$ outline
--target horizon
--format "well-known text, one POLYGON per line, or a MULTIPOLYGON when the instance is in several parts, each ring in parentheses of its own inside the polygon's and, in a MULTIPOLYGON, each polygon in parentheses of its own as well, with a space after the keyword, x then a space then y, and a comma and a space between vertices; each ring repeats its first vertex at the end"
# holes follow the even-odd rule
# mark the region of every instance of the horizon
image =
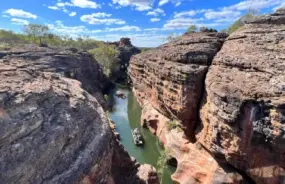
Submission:
POLYGON ((228 28, 231 24, 244 14, 250 9, 256 10, 261 14, 271 13, 280 7, 285 6, 284 0, 230 0, 227 2, 219 2, 212 0, 205 0, 201 1, 197 0, 110 0, 105 2, 101 0, 56 0, 49 2, 46 0, 39 2, 35 0, 27 0, 21 4, 15 0, 0 2, 1 22, 0 29, 11 30, 17 33, 21 33, 23 25, 31 23, 42 24, 47 25, 51 32, 60 35, 67 35, 75 39, 80 36, 87 35, 91 38, 102 41, 117 41, 122 37, 129 37, 134 45, 140 47, 156 47, 166 42, 165 38, 171 34, 180 35, 184 33, 190 25, 203 26, 220 30, 228 28))

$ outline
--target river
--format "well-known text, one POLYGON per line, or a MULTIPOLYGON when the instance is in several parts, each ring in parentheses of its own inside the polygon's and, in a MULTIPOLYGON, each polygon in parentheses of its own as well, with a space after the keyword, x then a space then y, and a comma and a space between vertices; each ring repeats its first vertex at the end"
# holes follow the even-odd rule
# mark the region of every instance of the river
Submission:
MULTIPOLYGON (((122 99, 115 96, 115 89, 109 96, 110 100, 112 100, 114 105, 114 109, 109 113, 110 117, 116 124, 116 130, 120 135, 122 143, 128 152, 131 156, 135 157, 140 164, 144 164, 145 163, 150 164, 157 168, 157 162, 163 149, 160 145, 157 137, 152 134, 149 130, 141 127, 140 124, 141 112, 141 108, 139 104, 131 91, 127 89, 118 89, 126 95, 127 99, 122 99), (131 130, 135 128, 139 128, 144 139, 144 146, 140 147, 136 146, 133 141, 131 130)), ((167 166, 164 171, 163 179, 161 184, 173 184, 170 176, 175 170, 175 168, 171 166, 167 166)))

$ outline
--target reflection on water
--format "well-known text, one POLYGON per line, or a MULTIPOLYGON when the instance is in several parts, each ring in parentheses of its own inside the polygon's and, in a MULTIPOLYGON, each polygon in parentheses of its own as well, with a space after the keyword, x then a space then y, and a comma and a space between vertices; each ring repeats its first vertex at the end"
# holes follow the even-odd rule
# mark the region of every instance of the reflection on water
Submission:
MULTIPOLYGON (((130 90, 126 89, 118 89, 123 92, 127 97, 126 99, 122 99, 115 97, 115 91, 112 92, 112 95, 110 95, 111 100, 113 100, 114 104, 114 110, 110 113, 110 117, 116 124, 116 131, 120 133, 121 141, 124 146, 127 150, 130 155, 136 158, 138 162, 142 164, 145 163, 150 164, 156 167, 157 161, 159 157, 162 150, 161 146, 159 144, 157 137, 152 134, 148 130, 143 128, 140 126, 141 108, 133 94, 130 90), (138 128, 141 132, 143 136, 144 140, 144 147, 137 147, 133 142, 131 130, 131 129, 138 128)), ((163 184, 173 184, 169 176, 175 171, 175 168, 169 166, 169 167, 165 169, 163 180, 163 184)))

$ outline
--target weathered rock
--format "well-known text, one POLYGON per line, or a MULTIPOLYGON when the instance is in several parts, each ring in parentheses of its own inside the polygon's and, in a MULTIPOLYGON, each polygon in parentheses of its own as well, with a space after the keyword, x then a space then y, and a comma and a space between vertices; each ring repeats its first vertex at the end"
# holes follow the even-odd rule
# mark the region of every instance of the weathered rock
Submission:
POLYGON ((143 164, 145 165, 141 165, 138 169, 138 175, 140 179, 142 184, 146 183, 147 184, 159 184, 159 182, 157 174, 155 168, 147 164, 143 164))
POLYGON ((216 160, 212 156, 207 150, 202 147, 200 143, 193 144, 185 137, 183 131, 178 127, 170 129, 169 125, 170 119, 160 114, 157 110, 152 107, 150 103, 146 102, 143 109, 142 114, 142 118, 141 122, 147 122, 147 126, 153 134, 154 134, 158 137, 160 141, 164 146, 167 151, 168 155, 177 161, 177 168, 175 172, 171 177, 173 181, 177 182, 181 184, 198 183, 204 184, 209 183, 220 183, 225 182, 231 184, 243 183, 243 177, 233 168, 229 165, 225 163, 221 164, 216 160))
POLYGON ((10 184, 19 183, 23 184, 36 183, 54 184, 89 183, 103 184, 122 183, 131 184, 141 182, 140 178, 136 175, 137 171, 136 165, 114 136, 108 123, 103 109, 98 100, 102 95, 101 91, 104 87, 99 83, 103 75, 95 61, 85 53, 74 53, 70 51, 45 48, 33 48, 33 50, 13 50, 6 53, 0 61, 0 174, 0 183, 10 184), (96 99, 81 87, 96 95, 96 99), (66 77, 74 77, 72 79, 66 77))
POLYGON ((215 58, 209 70, 206 80, 206 89, 205 102, 200 113, 202 124, 201 131, 198 135, 198 141, 214 155, 223 157, 229 163, 235 167, 245 172, 257 183, 285 183, 285 118, 285 28, 285 15, 284 10, 278 10, 275 14, 263 16, 255 19, 229 37, 215 58))
POLYGON ((137 91, 137 98, 147 99, 152 105, 156 109, 167 117, 180 119, 186 128, 188 136, 193 136, 193 133, 198 114, 199 105, 203 90, 203 83, 205 75, 212 60, 221 47, 223 42, 227 35, 222 33, 189 33, 191 34, 186 34, 175 41, 161 46, 157 49, 151 50, 133 57, 130 64, 130 76, 134 85, 134 91, 137 91))
POLYGON ((11 67, 12 66, 26 68, 32 71, 38 71, 58 73, 62 76, 80 81, 82 85, 82 87, 92 95, 99 98, 96 99, 102 104, 104 103, 102 100, 102 92, 108 88, 109 83, 102 71, 100 65, 95 61, 91 55, 85 52, 76 52, 72 49, 70 50, 56 49, 37 47, 33 45, 28 45, 21 48, 17 47, 8 51, 0 51, 0 55, 2 59, 7 61, 11 67), (24 62, 18 62, 19 60, 24 62))
POLYGON ((142 124, 150 129, 153 133, 157 135, 172 157, 176 158, 178 164, 177 169, 172 177, 176 182, 183 183, 270 183, 277 184, 285 182, 285 102, 285 21, 285 9, 280 9, 273 14, 255 18, 229 37, 217 55, 225 37, 218 33, 194 33, 186 34, 176 41, 162 46, 155 50, 135 56, 131 61, 130 74, 134 84, 134 92, 143 108, 142 115, 142 124), (180 125, 173 129, 169 129, 173 118, 181 120, 186 127, 187 139, 179 129, 180 125), (192 135, 197 122, 199 112, 201 121, 195 132, 196 143, 191 143, 188 134, 192 135), (204 81, 206 89, 203 93, 204 81), (200 98, 204 94, 203 100, 200 98))

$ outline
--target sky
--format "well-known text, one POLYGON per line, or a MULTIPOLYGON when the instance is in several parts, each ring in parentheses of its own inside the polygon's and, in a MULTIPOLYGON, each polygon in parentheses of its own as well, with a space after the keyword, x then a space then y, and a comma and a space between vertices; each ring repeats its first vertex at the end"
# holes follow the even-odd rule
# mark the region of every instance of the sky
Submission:
POLYGON ((65 35, 75 38, 87 35, 92 38, 105 41, 117 41, 122 37, 129 37, 135 46, 146 47, 155 47, 160 45, 165 42, 165 38, 171 34, 180 35, 184 33, 190 25, 204 26, 220 30, 228 27, 236 20, 250 9, 258 10, 259 14, 270 13, 280 7, 285 6, 285 0, 0 0, 0 29, 10 30, 21 33, 24 25, 31 23, 44 24, 48 26, 53 33, 64 36, 65 35))

